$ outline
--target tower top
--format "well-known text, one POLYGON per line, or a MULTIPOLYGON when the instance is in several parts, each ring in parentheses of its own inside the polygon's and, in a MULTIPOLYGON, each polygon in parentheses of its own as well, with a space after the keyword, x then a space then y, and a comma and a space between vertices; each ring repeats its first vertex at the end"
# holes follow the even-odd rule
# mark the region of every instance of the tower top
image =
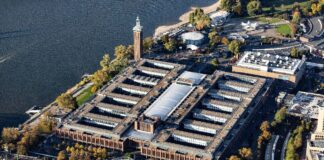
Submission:
POLYGON ((142 27, 140 23, 140 19, 137 15, 136 21, 136 25, 133 27, 133 31, 141 32, 143 27, 143 25, 142 27))

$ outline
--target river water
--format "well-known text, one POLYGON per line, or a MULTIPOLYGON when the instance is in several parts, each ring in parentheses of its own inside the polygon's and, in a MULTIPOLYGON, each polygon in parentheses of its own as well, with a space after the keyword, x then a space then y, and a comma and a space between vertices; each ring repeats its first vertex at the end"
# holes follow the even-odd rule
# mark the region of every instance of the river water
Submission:
POLYGON ((211 5, 216 0, 0 0, 0 127, 17 125, 26 119, 24 112, 30 107, 34 105, 43 106, 54 100, 58 95, 78 82, 84 73, 91 73, 100 68, 98 64, 104 53, 113 53, 114 46, 121 44, 132 44, 132 28, 135 23, 135 19, 137 15, 141 18, 144 29, 144 36, 149 36, 153 34, 155 28, 161 25, 171 24, 177 22, 179 16, 190 9, 191 6, 199 6, 201 7, 211 5))

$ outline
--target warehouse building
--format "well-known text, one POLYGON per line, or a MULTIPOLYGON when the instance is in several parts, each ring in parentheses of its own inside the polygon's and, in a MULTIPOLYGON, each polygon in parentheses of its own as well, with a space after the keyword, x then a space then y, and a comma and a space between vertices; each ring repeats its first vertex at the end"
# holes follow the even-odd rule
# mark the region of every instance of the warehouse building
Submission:
POLYGON ((95 99, 80 108, 55 131, 60 137, 121 151, 139 150, 140 154, 148 158, 169 159, 210 160, 220 158, 239 136, 245 126, 267 97, 272 81, 261 78, 225 72, 217 71, 210 75, 187 71, 188 66, 164 62, 143 59, 127 69, 115 78, 98 93, 95 99))
POLYGON ((288 81, 296 85, 302 77, 305 70, 305 59, 299 60, 301 59, 294 59, 287 56, 283 56, 278 54, 269 54, 258 52, 253 52, 247 51, 232 68, 232 71, 235 72, 248 74, 283 80, 288 81))

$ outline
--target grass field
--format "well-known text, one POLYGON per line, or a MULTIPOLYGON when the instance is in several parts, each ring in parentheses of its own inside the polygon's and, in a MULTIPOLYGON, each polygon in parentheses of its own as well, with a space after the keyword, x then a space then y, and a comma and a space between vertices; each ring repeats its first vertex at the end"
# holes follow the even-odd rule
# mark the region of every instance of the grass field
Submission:
POLYGON ((93 95, 95 94, 91 92, 91 90, 92 86, 89 87, 89 88, 83 91, 80 95, 76 97, 76 99, 78 106, 80 106, 86 102, 92 95, 93 95))
POLYGON ((299 4, 302 8, 307 6, 308 5, 306 4, 311 2, 308 0, 270 0, 266 1, 262 1, 263 9, 263 11, 270 11, 270 9, 272 6, 276 8, 274 9, 277 11, 284 11, 289 10, 293 8, 294 3, 298 2, 299 4))
POLYGON ((276 31, 280 34, 284 36, 289 35, 290 35, 292 31, 291 30, 290 26, 287 24, 282 24, 284 25, 279 25, 276 27, 276 31))

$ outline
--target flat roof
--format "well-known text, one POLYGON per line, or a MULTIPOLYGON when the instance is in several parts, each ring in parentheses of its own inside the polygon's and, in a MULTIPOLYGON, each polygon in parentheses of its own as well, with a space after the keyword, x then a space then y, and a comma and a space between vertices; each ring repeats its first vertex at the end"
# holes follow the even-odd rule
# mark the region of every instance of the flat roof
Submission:
POLYGON ((192 91, 195 87, 181 84, 174 83, 154 102, 144 113, 145 115, 151 117, 158 117, 162 120, 165 121, 168 117, 181 103, 192 91))
POLYGON ((195 31, 194 32, 190 32, 184 33, 181 35, 181 38, 187 40, 201 40, 205 37, 202 33, 195 31))
POLYGON ((256 52, 246 51, 242 57, 237 63, 237 66, 240 66, 253 69, 269 72, 274 72, 283 73, 287 74, 294 75, 303 62, 303 60, 290 58, 291 57, 274 54, 267 54, 259 52, 256 52))
POLYGON ((186 71, 180 75, 178 79, 178 80, 181 79, 186 79, 192 81, 193 84, 195 85, 199 85, 201 82, 206 76, 205 74, 198 73, 194 72, 186 71))
POLYGON ((318 118, 319 108, 324 108, 324 95, 320 94, 311 93, 309 92, 305 92, 299 91, 292 99, 289 103, 288 101, 288 113, 292 114, 293 115, 304 117, 315 119, 317 119, 318 118))

